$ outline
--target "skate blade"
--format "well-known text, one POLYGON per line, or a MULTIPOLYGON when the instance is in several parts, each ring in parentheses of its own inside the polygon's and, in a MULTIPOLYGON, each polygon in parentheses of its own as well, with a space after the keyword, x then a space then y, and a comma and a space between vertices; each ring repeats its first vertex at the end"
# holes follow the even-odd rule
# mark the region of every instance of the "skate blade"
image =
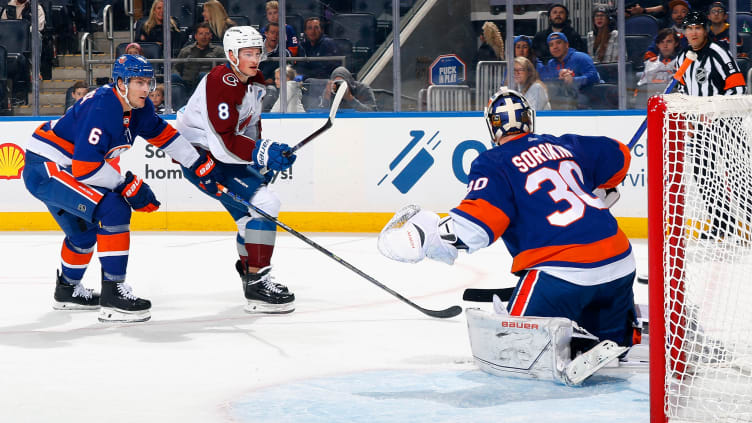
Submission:
POLYGON ((263 302, 259 302, 250 300, 247 300, 247 303, 244 308, 244 312, 251 314, 285 314, 293 312, 295 309, 294 301, 289 303, 281 304, 271 304, 263 302))
POLYGON ((567 385, 574 386, 581 384, 586 379, 626 351, 630 348, 618 346, 614 341, 605 340, 576 358, 568 365, 565 371, 565 381, 567 385))
POLYGON ((99 321, 104 323, 113 322, 125 323, 138 322, 143 322, 147 321, 151 318, 150 311, 146 310, 130 312, 114 308, 106 307, 102 307, 98 319, 99 321))
POLYGON ((52 308, 56 310, 79 311, 86 311, 99 310, 100 308, 99 304, 93 305, 84 305, 72 303, 53 301, 52 308))

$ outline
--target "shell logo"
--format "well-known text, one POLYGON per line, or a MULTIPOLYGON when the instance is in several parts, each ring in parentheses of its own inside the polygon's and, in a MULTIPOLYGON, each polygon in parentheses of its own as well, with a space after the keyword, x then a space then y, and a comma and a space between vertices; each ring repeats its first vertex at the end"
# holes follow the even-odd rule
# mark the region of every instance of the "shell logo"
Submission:
POLYGON ((0 144, 0 179, 19 179, 22 171, 25 165, 25 155, 23 149, 16 145, 11 143, 0 144))

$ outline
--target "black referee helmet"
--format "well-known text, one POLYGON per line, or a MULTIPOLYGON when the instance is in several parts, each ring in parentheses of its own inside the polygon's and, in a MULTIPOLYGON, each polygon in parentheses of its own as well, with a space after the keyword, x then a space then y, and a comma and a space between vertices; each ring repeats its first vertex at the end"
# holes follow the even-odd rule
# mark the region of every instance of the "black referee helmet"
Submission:
POLYGON ((707 28, 709 22, 707 18, 706 14, 699 11, 690 11, 686 16, 683 22, 683 25, 685 28, 690 25, 699 25, 703 27, 703 28, 707 28))

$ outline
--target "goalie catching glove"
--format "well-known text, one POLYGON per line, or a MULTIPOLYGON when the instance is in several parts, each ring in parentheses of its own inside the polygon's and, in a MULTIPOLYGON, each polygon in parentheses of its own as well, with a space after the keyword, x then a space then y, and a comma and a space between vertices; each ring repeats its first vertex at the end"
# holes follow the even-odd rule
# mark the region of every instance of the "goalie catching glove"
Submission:
POLYGON ((382 255, 394 260, 403 262, 414 263, 421 261, 426 257, 452 265, 458 254, 458 247, 462 248, 461 243, 453 232, 453 224, 450 217, 441 218, 435 213, 421 209, 416 205, 409 205, 398 211, 382 230, 378 238, 378 248, 382 255))

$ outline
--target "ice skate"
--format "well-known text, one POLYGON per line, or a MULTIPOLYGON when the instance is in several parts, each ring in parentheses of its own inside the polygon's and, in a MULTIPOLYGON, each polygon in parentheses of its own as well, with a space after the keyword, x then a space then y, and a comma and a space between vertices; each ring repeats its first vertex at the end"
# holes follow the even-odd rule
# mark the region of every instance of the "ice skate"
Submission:
POLYGON ((151 316, 150 313, 151 301, 140 298, 134 295, 130 286, 123 282, 103 282, 100 300, 101 309, 99 317, 99 322, 143 322, 149 320, 151 316))
MULTIPOLYGON (((243 268, 242 262, 238 259, 235 264, 236 270, 240 276, 243 281, 243 288, 245 292, 245 281, 244 279, 246 272, 243 268)), ((282 292, 287 293, 289 292, 288 288, 284 285, 280 283, 274 282, 273 277, 271 282, 276 288, 282 292)))
POLYGON ((242 277, 245 297, 247 301, 245 311, 249 313, 261 313, 276 314, 289 313, 294 311, 294 295, 283 285, 275 282, 270 274, 271 266, 266 266, 257 273, 243 272, 242 277))
POLYGON ((570 363, 566 367, 564 376, 566 384, 572 386, 579 385, 586 379, 628 350, 630 347, 621 347, 614 342, 609 340, 605 340, 576 358, 570 363))
POLYGON ((82 283, 71 285, 64 282, 62 275, 58 270, 54 297, 53 308, 57 310, 95 310, 100 308, 99 302, 100 300, 100 295, 92 290, 84 287, 82 283))

